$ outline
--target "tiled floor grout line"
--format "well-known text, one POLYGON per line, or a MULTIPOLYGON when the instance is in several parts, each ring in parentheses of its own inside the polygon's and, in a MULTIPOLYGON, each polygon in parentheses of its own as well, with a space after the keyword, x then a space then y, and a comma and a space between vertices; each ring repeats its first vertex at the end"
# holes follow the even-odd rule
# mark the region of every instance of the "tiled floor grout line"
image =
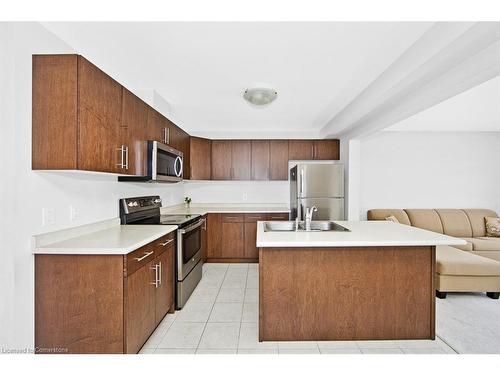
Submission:
POLYGON ((437 337, 445 344, 457 354, 461 354, 460 353, 443 339, 443 338, 436 334, 436 338, 437 337))
POLYGON ((227 274, 227 272, 229 269, 229 263, 224 273, 224 278, 223 276, 222 281, 218 289, 218 291, 209 313, 208 316, 207 321, 206 321, 201 335, 198 341, 198 343, 195 349, 195 354, 197 353, 200 344, 204 334, 209 320, 217 300, 219 294, 227 274))
POLYGON ((242 322, 244 309, 246 294, 247 287, 248 283, 249 272, 249 268, 247 265, 247 270, 245 283, 243 299, 241 315, 240 316, 240 326, 238 334, 237 342, 236 347, 236 352, 238 355, 239 349, 239 341, 241 333, 242 322))

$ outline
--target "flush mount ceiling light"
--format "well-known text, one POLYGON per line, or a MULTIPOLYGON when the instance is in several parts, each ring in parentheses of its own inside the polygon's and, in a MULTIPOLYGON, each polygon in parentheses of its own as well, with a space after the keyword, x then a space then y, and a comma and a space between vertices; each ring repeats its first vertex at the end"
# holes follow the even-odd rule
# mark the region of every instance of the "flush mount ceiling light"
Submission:
POLYGON ((277 92, 275 89, 267 88, 250 88, 245 90, 243 95, 244 99, 251 103, 255 105, 265 105, 270 103, 275 100, 277 96, 277 92))

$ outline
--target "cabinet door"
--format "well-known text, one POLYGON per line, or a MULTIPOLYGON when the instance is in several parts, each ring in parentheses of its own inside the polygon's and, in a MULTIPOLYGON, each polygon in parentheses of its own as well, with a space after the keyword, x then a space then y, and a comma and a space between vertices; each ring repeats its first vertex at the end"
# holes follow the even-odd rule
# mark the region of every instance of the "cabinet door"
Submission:
POLYGON ((79 56, 78 73, 79 117, 79 142, 78 146, 79 154, 78 167, 82 170, 118 173, 125 171, 119 165, 121 161, 121 136, 120 132, 122 107, 122 86, 96 67, 83 58, 79 56))
POLYGON ((123 88, 122 111, 122 127, 121 127, 123 143, 128 149, 128 168, 124 171, 126 174, 139 175, 147 175, 147 141, 148 135, 147 131, 148 109, 147 105, 141 100, 125 88, 123 88))
POLYGON ((207 214, 207 258, 221 258, 222 253, 221 250, 221 214, 207 214))
POLYGON ((148 107, 147 133, 148 135, 147 140, 157 141, 163 143, 165 136, 164 132, 165 126, 162 115, 154 109, 152 107, 148 107))
POLYGON ((269 180, 269 168, 270 146, 269 141, 265 140, 251 140, 251 180, 269 180))
POLYGON ((221 258, 244 258, 244 222, 222 222, 221 227, 222 231, 221 248, 221 258))
POLYGON ((231 179, 234 180, 250 180, 251 158, 251 145, 250 141, 244 140, 235 140, 231 142, 231 164, 232 168, 231 179))
POLYGON ((211 176, 213 180, 231 180, 231 160, 232 142, 225 140, 212 140, 211 165, 211 176))
POLYGON ((208 139, 196 137, 190 137, 190 179, 195 180, 210 180, 211 176, 211 141, 208 139))
POLYGON ((312 140, 289 140, 289 160, 313 160, 313 153, 314 149, 312 140))
POLYGON ((245 223, 245 239, 244 258, 249 259, 258 259, 258 250, 256 246, 257 222, 252 222, 250 223, 245 223))
POLYGON ((270 169, 269 174, 270 180, 288 180, 288 171, 289 149, 289 142, 286 140, 270 140, 270 148, 269 161, 270 169))
POLYGON ((158 268, 160 284, 155 290, 155 325, 158 325, 167 313, 172 308, 174 301, 174 280, 173 257, 174 255, 173 250, 174 248, 172 243, 168 248, 155 259, 154 263, 158 268))
POLYGON ((314 141, 314 159, 319 160, 339 160, 339 140, 333 139, 328 139, 324 140, 318 140, 314 141))
POLYGON ((149 336, 155 327, 155 289, 154 282, 155 278, 154 263, 154 259, 126 278, 126 293, 125 297, 126 313, 126 344, 125 353, 137 353, 149 336))
POLYGON ((33 55, 32 76, 32 169, 77 169, 77 143, 78 131, 77 127, 78 109, 78 72, 78 55, 33 55))

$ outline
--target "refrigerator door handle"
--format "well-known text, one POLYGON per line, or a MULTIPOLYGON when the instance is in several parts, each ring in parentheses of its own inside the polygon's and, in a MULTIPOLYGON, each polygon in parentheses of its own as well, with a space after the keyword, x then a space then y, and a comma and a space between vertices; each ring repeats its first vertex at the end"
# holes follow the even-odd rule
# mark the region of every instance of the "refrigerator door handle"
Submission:
POLYGON ((299 197, 303 197, 304 181, 303 170, 300 170, 300 184, 299 197))

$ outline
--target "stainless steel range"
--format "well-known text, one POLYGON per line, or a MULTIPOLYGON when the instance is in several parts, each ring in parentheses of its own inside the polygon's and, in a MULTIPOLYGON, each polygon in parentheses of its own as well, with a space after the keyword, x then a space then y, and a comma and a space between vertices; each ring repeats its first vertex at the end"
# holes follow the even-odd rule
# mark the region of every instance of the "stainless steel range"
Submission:
POLYGON ((176 276, 176 308, 181 309, 185 304, 202 277, 201 244, 202 230, 206 230, 206 222, 199 214, 187 215, 162 215, 160 211, 161 206, 161 200, 159 196, 124 198, 119 200, 121 225, 128 225, 136 224, 147 225, 177 225, 175 272, 176 276))

